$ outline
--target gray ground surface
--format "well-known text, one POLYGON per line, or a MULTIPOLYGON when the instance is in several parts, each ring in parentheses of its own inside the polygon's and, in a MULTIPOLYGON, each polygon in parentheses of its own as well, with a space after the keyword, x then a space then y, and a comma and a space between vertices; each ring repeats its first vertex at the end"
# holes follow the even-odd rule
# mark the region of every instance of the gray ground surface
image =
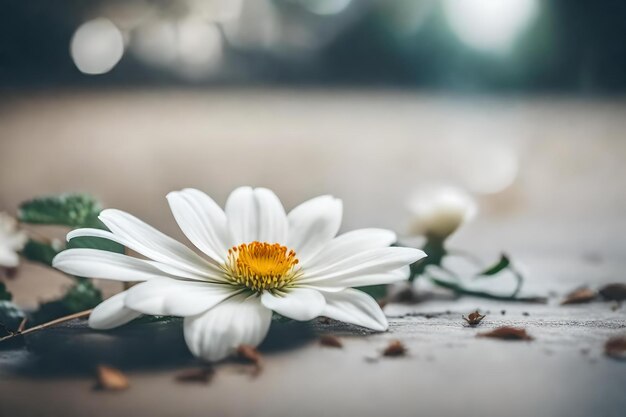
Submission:
POLYGON ((255 378, 241 365, 227 363, 219 366, 212 382, 207 385, 182 384, 175 380, 177 369, 128 371, 132 386, 127 392, 114 393, 92 391, 92 376, 52 377, 27 377, 6 374, 7 364, 32 360, 27 354, 5 352, 0 357, 4 372, 0 381, 1 415, 13 416, 122 415, 148 415, 324 416, 408 416, 421 415, 444 416, 622 416, 626 405, 626 364, 604 357, 603 346, 608 337, 626 333, 626 309, 612 310, 607 302, 569 307, 504 304, 473 299, 465 299, 457 302, 428 302, 415 306, 391 304, 386 308, 392 323, 388 333, 362 336, 358 330, 344 325, 316 323, 315 328, 319 334, 336 334, 345 345, 342 349, 326 348, 313 339, 298 348, 265 354, 263 371, 255 378), (476 334, 500 325, 524 326, 534 341, 506 341, 477 338, 476 334), (465 327, 459 315, 476 307, 490 312, 478 328, 465 327), (381 354, 389 340, 400 339, 408 349, 407 357, 383 358, 381 354))

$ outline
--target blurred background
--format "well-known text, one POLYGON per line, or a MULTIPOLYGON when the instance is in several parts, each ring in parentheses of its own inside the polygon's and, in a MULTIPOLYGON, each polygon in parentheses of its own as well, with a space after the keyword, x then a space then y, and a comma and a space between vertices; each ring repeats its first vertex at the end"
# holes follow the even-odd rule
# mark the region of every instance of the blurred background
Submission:
MULTIPOLYGON (((621 1, 519 0, 98 0, 10 1, 3 2, 0 25, 0 209, 14 213, 20 202, 38 195, 72 191, 92 192, 108 206, 127 210, 176 237, 182 237, 168 211, 164 195, 175 188, 198 187, 222 204, 233 187, 248 184, 273 188, 289 208, 314 195, 332 193, 345 202, 344 230, 367 226, 389 227, 405 235, 411 215, 406 202, 423 187, 438 184, 460 187, 476 197, 481 211, 474 222, 454 237, 456 244, 491 257, 503 248, 535 265, 528 286, 546 291, 546 281, 569 288, 582 282, 614 279, 621 267, 626 233, 624 176, 626 117, 626 3, 621 1)), ((64 285, 64 277, 30 264, 21 278, 10 283, 17 302, 29 306, 64 285), (40 274, 54 275, 42 284, 40 274)))
POLYGON ((431 91, 476 92, 566 92, 585 95, 618 94, 626 87, 624 72, 626 64, 626 5, 618 0, 591 2, 556 0, 242 0, 63 0, 53 3, 43 0, 5 2, 0 20, 2 33, 0 84, 6 88, 112 87, 213 86, 313 86, 390 87, 431 91))
POLYGON ((587 2, 560 0, 236 0, 56 0, 6 1, 0 18, 2 34, 0 84, 7 89, 75 87, 240 86, 380 87, 432 91, 475 92, 566 92, 583 95, 618 94, 624 91, 626 58, 626 5, 618 0, 587 2))

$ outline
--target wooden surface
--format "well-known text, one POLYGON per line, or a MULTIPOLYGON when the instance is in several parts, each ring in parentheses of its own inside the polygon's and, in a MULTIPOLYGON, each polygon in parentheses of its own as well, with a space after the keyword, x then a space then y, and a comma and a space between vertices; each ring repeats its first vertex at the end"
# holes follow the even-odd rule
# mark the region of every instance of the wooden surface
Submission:
MULTIPOLYGON (((14 95, 4 99, 0 109, 0 208, 13 211, 20 201, 37 194, 86 189, 100 196, 107 206, 125 209, 180 238, 163 198, 169 190, 190 185, 209 191, 222 204, 231 188, 245 183, 273 187, 288 207, 317 194, 332 193, 345 200, 344 230, 368 226, 390 227, 402 233, 407 224, 406 199, 412 191, 429 182, 452 182, 479 191, 505 184, 514 164, 512 183, 498 192, 478 195, 481 211, 477 219, 453 237, 451 245, 476 252, 486 262, 505 249, 526 273, 526 293, 552 295, 546 306, 499 303, 473 299, 386 306, 391 325, 389 333, 365 335, 353 327, 317 324, 315 331, 340 335, 344 349, 330 349, 311 340, 296 348, 267 353, 262 373, 253 379, 236 364, 221 365, 210 385, 183 385, 175 381, 175 369, 130 370, 131 389, 121 393, 93 392, 91 375, 57 375, 42 377, 16 372, 15 365, 33 360, 26 352, 0 351, 0 416, 138 415, 317 416, 435 415, 440 416, 622 416, 626 405, 626 363, 604 358, 601 347, 609 336, 626 333, 626 308, 613 311, 609 303, 562 307, 557 304, 565 292, 584 284, 595 287, 608 282, 625 282, 626 198, 623 181, 626 152, 626 106, 623 101, 585 101, 561 98, 463 98, 426 96, 408 93, 256 91, 186 92, 168 91, 14 95), (476 332, 503 324, 524 326, 535 339, 531 342, 508 342, 475 338, 476 332), (375 359, 390 339, 401 339, 409 349, 408 357, 375 359), (479 329, 465 328, 459 316, 477 307, 490 312, 479 329)), ((28 264, 18 279, 8 284, 20 304, 29 306, 60 291, 67 281, 59 274, 28 264)), ((512 283, 505 279, 490 285, 505 291, 512 283)), ((63 236, 64 230, 46 229, 45 234, 63 236)))

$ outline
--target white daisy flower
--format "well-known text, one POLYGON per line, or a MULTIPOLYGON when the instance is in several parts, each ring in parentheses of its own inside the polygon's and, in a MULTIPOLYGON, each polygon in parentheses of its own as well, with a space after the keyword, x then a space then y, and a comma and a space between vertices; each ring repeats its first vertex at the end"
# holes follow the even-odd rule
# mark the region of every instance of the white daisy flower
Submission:
POLYGON ((18 266, 19 260, 18 252, 23 249, 24 246, 28 239, 27 234, 23 231, 19 229, 16 219, 4 212, 0 212, 0 267, 10 268, 14 268, 18 266))
POLYGON ((460 189, 452 187, 440 187, 423 190, 415 194, 408 204, 412 217, 410 228, 410 233, 416 235, 423 235, 430 239, 443 241, 463 224, 470 220, 476 215, 477 205, 472 196, 460 189))
POLYGON ((209 361, 221 360, 243 344, 257 346, 264 338, 269 328, 273 311, 292 319, 304 321, 323 316, 380 331, 388 329, 387 320, 375 300, 363 292, 349 287, 385 284, 406 279, 409 273, 408 265, 426 256, 423 252, 414 248, 389 247, 396 239, 394 232, 378 229, 360 229, 336 237, 342 217, 342 201, 330 196, 317 197, 298 206, 287 215, 278 197, 269 189, 242 187, 232 192, 223 211, 209 196, 195 189, 186 189, 168 194, 169 205, 178 224, 188 239, 202 252, 202 256, 129 214, 118 210, 104 210, 99 217, 111 232, 93 229, 79 229, 68 233, 68 239, 81 236, 103 237, 117 242, 148 258, 143 259, 92 249, 69 249, 57 255, 52 264, 62 271, 79 276, 127 281, 145 281, 105 301, 95 308, 89 319, 91 328, 108 329, 127 323, 141 314, 183 316, 185 339, 192 353, 209 361))

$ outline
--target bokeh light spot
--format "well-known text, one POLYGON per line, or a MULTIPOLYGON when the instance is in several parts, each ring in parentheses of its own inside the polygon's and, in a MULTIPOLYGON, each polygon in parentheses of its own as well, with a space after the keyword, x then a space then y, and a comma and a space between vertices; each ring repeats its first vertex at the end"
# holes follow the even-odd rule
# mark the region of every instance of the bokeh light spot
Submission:
POLYGON ((538 14, 538 0, 445 0, 443 4, 446 17, 451 28, 461 41, 467 45, 476 49, 491 52, 505 52, 509 50, 515 40, 538 14))
POLYGON ((70 45, 70 52, 73 60, 76 66, 82 73, 94 75, 107 73, 117 64, 123 55, 124 51, 124 39, 122 34, 118 28, 109 20, 104 18, 98 18, 84 23, 77 29, 72 38, 70 45))

